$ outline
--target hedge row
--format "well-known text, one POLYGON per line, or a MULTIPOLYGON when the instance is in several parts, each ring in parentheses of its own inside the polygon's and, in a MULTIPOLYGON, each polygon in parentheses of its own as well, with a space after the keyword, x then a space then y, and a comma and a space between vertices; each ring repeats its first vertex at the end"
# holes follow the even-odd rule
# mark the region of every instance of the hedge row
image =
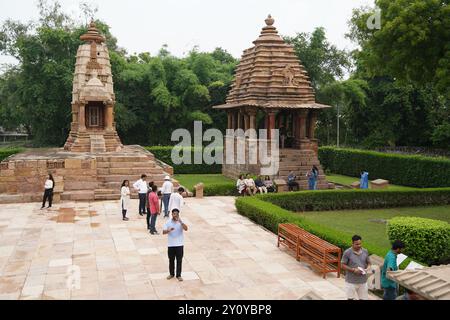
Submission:
POLYGON ((450 256, 450 224, 444 221, 435 220, 415 217, 396 217, 389 220, 387 226, 387 230, 388 236, 391 242, 397 239, 401 239, 405 245, 405 254, 409 256, 413 256, 422 261, 432 264, 448 263, 450 256))
POLYGON ((12 155, 22 152, 25 149, 19 148, 3 148, 5 149, 0 149, 0 161, 2 161, 12 155))
POLYGON ((336 190, 308 191, 263 195, 263 200, 271 203, 293 212, 308 211, 325 211, 330 210, 363 209, 388 208, 396 207, 435 205, 445 205, 450 204, 450 188, 440 188, 435 189, 411 190, 400 191, 386 190, 336 190))
POLYGON ((238 196, 238 193, 236 188, 235 183, 231 182, 230 183, 226 182, 227 183, 223 183, 209 184, 204 186, 204 196, 238 196))
MULTIPOLYGON (((347 233, 324 226, 308 220, 306 218, 268 202, 264 201, 259 197, 241 197, 236 199, 236 208, 240 214, 247 217, 256 223, 266 228, 276 234, 278 233, 278 225, 282 223, 293 223, 324 240, 337 246, 344 250, 348 249, 352 244, 351 238, 353 234, 347 233)), ((364 241, 364 247, 372 254, 384 257, 390 248, 380 247, 364 241)), ((404 269, 412 259, 408 258, 401 264, 400 268, 404 269)))
MULTIPOLYGON (((173 167, 175 174, 216 174, 222 172, 222 165, 220 164, 207 165, 203 164, 183 164, 177 165, 173 164, 171 156, 172 154, 173 146, 155 146, 151 147, 146 147, 147 150, 154 154, 156 158, 160 160, 173 167)), ((192 163, 194 160, 194 153, 196 149, 192 147, 188 147, 186 148, 179 148, 181 153, 181 149, 184 152, 190 152, 192 163)))
POLYGON ((319 150, 319 159, 324 168, 334 173, 355 177, 359 177, 362 170, 369 172, 369 178, 372 180, 379 178, 389 180, 391 184, 423 188, 450 187, 450 159, 408 155, 390 154, 371 151, 330 147, 321 147, 319 150))

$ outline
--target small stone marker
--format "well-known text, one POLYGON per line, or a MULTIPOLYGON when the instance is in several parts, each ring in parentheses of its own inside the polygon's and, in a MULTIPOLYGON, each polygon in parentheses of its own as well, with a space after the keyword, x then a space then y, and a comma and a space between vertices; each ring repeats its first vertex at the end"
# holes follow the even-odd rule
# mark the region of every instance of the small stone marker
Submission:
POLYGON ((360 189, 360 182, 358 181, 356 181, 351 184, 351 188, 356 189, 360 189))
POLYGON ((194 186, 195 190, 195 194, 196 198, 203 198, 204 184, 202 183, 200 183, 194 186))
POLYGON ((277 193, 280 193, 287 192, 287 184, 285 180, 283 179, 274 179, 274 183, 277 187, 277 193))
POLYGON ((371 181, 371 188, 374 189, 387 189, 389 186, 389 181, 381 179, 376 179, 378 180, 371 181))

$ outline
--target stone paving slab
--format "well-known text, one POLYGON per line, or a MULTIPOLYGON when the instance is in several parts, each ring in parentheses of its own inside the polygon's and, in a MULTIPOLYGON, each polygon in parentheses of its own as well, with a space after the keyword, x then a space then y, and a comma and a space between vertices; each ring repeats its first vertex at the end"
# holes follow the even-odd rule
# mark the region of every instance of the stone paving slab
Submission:
MULTIPOLYGON (((60 299, 86 300, 99 299, 115 300, 120 299, 152 300, 157 299, 298 299, 312 291, 325 299, 345 299, 344 280, 330 273, 326 280, 276 245, 277 237, 236 212, 233 197, 212 197, 202 199, 188 198, 182 213, 182 219, 190 228, 185 235, 185 257, 183 263, 183 282, 165 279, 168 274, 167 240, 165 235, 148 235, 145 219, 137 214, 138 201, 133 201, 129 213, 130 221, 122 222, 119 201, 89 202, 64 202, 49 210, 40 210, 40 204, 10 204, 0 205, 0 299, 41 299, 45 300, 60 299), (59 219, 70 211, 74 214, 73 219, 59 219)), ((161 233, 165 218, 158 217, 157 228, 161 233)))

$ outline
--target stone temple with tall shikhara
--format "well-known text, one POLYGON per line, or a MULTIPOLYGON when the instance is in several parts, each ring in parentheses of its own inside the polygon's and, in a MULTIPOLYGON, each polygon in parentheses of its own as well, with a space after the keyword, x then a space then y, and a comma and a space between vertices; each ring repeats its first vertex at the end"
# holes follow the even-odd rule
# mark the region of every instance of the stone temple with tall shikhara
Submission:
POLYGON ((137 181, 142 174, 146 174, 149 180, 161 186, 165 176, 173 174, 173 168, 155 158, 151 153, 139 146, 123 146, 117 133, 114 118, 115 95, 109 55, 104 36, 97 29, 95 23, 91 23, 86 34, 79 37, 84 43, 78 49, 74 74, 71 110, 72 118, 69 136, 63 148, 27 151, 10 157, 0 163, 0 203, 9 203, 42 201, 43 185, 48 174, 52 174, 55 180, 54 201, 63 200, 112 200, 120 198, 120 187, 123 180, 137 181))
MULTIPOLYGON (((279 150, 279 170, 272 177, 285 180, 291 170, 297 175, 300 189, 308 189, 306 173, 315 165, 319 168, 318 188, 327 189, 328 185, 318 159, 318 141, 315 137, 315 129, 319 112, 330 106, 316 103, 315 94, 305 70, 295 53, 294 48, 283 40, 274 26, 274 19, 269 15, 258 39, 253 42, 254 46, 244 51, 243 55, 235 73, 235 78, 225 104, 212 107, 226 111, 228 119, 228 129, 242 129, 246 131, 250 129, 267 129, 267 136, 250 137, 226 136, 224 144, 235 148, 234 156, 238 156, 237 145, 245 145, 246 151, 253 145, 272 139, 271 130, 283 128, 288 136, 279 150)), ((252 163, 247 155, 245 161, 227 161, 223 166, 223 174, 234 179, 243 173, 261 174, 262 165, 258 159, 258 164, 252 163)))

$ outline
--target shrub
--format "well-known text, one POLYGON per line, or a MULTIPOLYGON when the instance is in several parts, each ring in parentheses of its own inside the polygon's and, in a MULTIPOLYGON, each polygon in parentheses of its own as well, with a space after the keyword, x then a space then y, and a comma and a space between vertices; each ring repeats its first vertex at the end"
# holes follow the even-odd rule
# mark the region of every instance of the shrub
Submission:
POLYGON ((21 148, 3 148, 5 149, 0 149, 0 161, 2 161, 10 156, 21 152, 25 150, 21 148))
POLYGON ((329 170, 334 173, 356 177, 360 177, 360 171, 364 170, 369 172, 371 181, 379 178, 388 180, 393 184, 406 186, 427 188, 440 187, 450 187, 450 159, 408 155, 391 154, 364 150, 338 148, 334 147, 321 147, 319 150, 319 159, 325 170, 329 170))
POLYGON ((431 265, 450 259, 450 224, 444 221, 435 220, 415 217, 396 217, 388 220, 387 229, 388 237, 392 242, 398 239, 404 242, 405 246, 405 254, 412 256, 431 265))
MULTIPOLYGON (((154 154, 156 158, 160 160, 173 167, 175 174, 214 174, 222 172, 222 165, 220 164, 204 165, 206 164, 181 164, 179 165, 173 164, 171 157, 173 146, 155 146, 153 147, 146 147, 147 150, 154 154)), ((191 147, 185 148, 178 148, 184 152, 191 152, 191 157, 193 163, 194 160, 194 153, 195 149, 191 147)))
POLYGON ((204 195, 207 196, 237 196, 238 194, 235 184, 233 182, 227 183, 221 183, 211 184, 205 185, 204 190, 204 195))
POLYGON ((321 211, 351 209, 367 209, 397 207, 420 205, 443 205, 450 204, 450 188, 441 188, 439 189, 409 190, 402 191, 392 190, 334 190, 312 191, 306 191, 276 194, 270 194, 262 196, 263 200, 279 206, 287 210, 296 212, 303 211, 321 211))

